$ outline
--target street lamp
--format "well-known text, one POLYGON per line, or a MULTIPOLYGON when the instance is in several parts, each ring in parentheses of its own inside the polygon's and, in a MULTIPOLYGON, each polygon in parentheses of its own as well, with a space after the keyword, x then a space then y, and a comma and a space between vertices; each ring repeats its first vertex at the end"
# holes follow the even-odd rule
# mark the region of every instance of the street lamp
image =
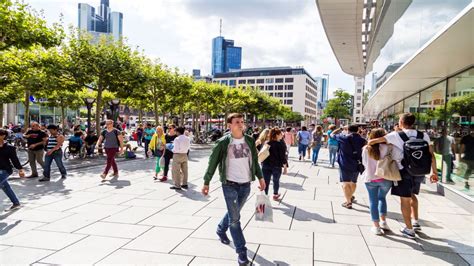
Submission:
POLYGON ((86 105, 88 113, 87 114, 88 127, 87 128, 89 133, 91 130, 91 111, 93 104, 95 101, 95 99, 93 98, 86 98, 85 97, 84 102, 86 105))

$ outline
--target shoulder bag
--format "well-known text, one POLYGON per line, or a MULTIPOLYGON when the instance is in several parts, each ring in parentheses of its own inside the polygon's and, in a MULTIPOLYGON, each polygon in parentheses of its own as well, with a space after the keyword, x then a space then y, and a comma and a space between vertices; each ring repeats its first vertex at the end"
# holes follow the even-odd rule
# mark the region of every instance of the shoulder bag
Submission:
POLYGON ((392 145, 388 145, 388 148, 387 153, 385 157, 377 161, 375 175, 389 181, 401 181, 401 176, 396 162, 392 157, 392 153, 393 149, 392 145))

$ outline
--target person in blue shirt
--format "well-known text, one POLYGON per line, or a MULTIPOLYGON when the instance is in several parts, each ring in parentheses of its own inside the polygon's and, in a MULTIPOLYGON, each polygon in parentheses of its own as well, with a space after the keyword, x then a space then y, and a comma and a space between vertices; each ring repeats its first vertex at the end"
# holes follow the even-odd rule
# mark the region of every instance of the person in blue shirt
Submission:
POLYGON ((327 132, 328 140, 329 160, 329 164, 334 168, 337 153, 339 145, 337 141, 334 137, 331 137, 331 133, 336 129, 336 125, 333 124, 328 127, 329 130, 327 132))
POLYGON ((77 145, 78 150, 80 150, 83 144, 82 135, 82 131, 77 131, 73 136, 69 138, 69 145, 77 145), (73 143, 75 144, 72 144, 73 143))
MULTIPOLYGON (((156 132, 155 130, 150 123, 147 123, 147 125, 143 132, 144 138, 145 147, 144 147, 146 159, 147 158, 149 157, 148 154, 149 145, 151 141, 153 136, 156 132)), ((154 151, 152 151, 153 156, 154 155, 154 151)))
POLYGON ((358 134, 359 126, 355 125, 348 126, 348 134, 338 134, 344 129, 340 128, 335 130, 329 135, 338 142, 339 148, 339 152, 337 156, 337 159, 340 171, 340 182, 343 183, 343 190, 346 201, 341 205, 344 207, 350 209, 352 208, 352 204, 355 199, 354 195, 356 188, 357 179, 359 174, 359 166, 362 162, 362 149, 366 144, 366 140, 364 139, 358 134))

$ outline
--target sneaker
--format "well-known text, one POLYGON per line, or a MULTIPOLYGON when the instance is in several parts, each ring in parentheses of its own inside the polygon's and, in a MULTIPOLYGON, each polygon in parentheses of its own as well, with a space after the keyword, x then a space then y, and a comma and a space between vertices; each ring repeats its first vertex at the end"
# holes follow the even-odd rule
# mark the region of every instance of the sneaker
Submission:
POLYGON ((300 154, 299 159, 301 162, 302 157, 300 154))
POLYGON ((403 235, 403 236, 408 238, 410 239, 414 239, 416 238, 415 231, 412 229, 405 228, 401 228, 400 231, 403 235))
POLYGON ((37 178, 38 176, 38 174, 33 174, 31 175, 25 177, 27 178, 37 178))
POLYGON ((167 176, 163 176, 160 180, 160 182, 166 182, 167 180, 167 176))
POLYGON ((158 180, 158 177, 156 176, 153 177, 154 180, 158 180))
POLYGON ((103 179, 105 179, 107 175, 104 173, 103 173, 99 176, 103 179))
POLYGON ((278 201, 280 198, 281 194, 274 194, 273 196, 273 200, 278 201))
POLYGON ((44 177, 38 180, 40 182, 49 182, 50 180, 50 178, 44 177))
POLYGON ((225 232, 223 233, 216 232, 216 233, 218 236, 221 242, 221 243, 226 245, 230 244, 230 240, 227 236, 225 232))
POLYGON ((68 178, 64 175, 60 177, 62 178, 60 179, 64 179, 68 178))
POLYGON ((415 231, 420 231, 422 230, 420 224, 417 222, 412 222, 412 226, 415 231))
POLYGON ((371 226, 371 232, 376 235, 380 235, 379 236, 384 234, 384 232, 381 227, 377 227, 373 226, 372 228, 371 226))
POLYGON ((181 187, 171 186, 170 189, 175 190, 180 190, 178 191, 182 190, 181 187))
POLYGON ((357 201, 355 198, 355 196, 352 196, 351 199, 351 203, 356 203, 357 201))
POLYGON ((182 185, 181 188, 184 189, 188 189, 188 185, 182 185))
POLYGON ((20 204, 14 204, 9 208, 4 211, 7 212, 14 211, 16 210, 22 207, 21 206, 20 204))
POLYGON ((238 261, 239 265, 247 265, 251 262, 248 260, 247 253, 248 252, 243 252, 238 254, 238 261))
POLYGON ((466 182, 464 188, 468 190, 470 189, 470 185, 467 183, 466 182))
POLYGON ((382 221, 381 223, 380 221, 380 228, 386 231, 391 231, 391 230, 386 221, 382 221))

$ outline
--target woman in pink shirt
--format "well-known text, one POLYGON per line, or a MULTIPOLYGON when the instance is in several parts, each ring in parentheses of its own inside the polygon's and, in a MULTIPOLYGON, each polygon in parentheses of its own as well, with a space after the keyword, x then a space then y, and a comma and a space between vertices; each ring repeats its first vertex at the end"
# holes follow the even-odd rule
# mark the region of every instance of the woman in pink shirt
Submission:
POLYGON ((287 153, 288 155, 291 146, 294 145, 294 136, 292 132, 291 133, 292 128, 287 126, 286 131, 284 134, 284 141, 287 147, 287 153))

